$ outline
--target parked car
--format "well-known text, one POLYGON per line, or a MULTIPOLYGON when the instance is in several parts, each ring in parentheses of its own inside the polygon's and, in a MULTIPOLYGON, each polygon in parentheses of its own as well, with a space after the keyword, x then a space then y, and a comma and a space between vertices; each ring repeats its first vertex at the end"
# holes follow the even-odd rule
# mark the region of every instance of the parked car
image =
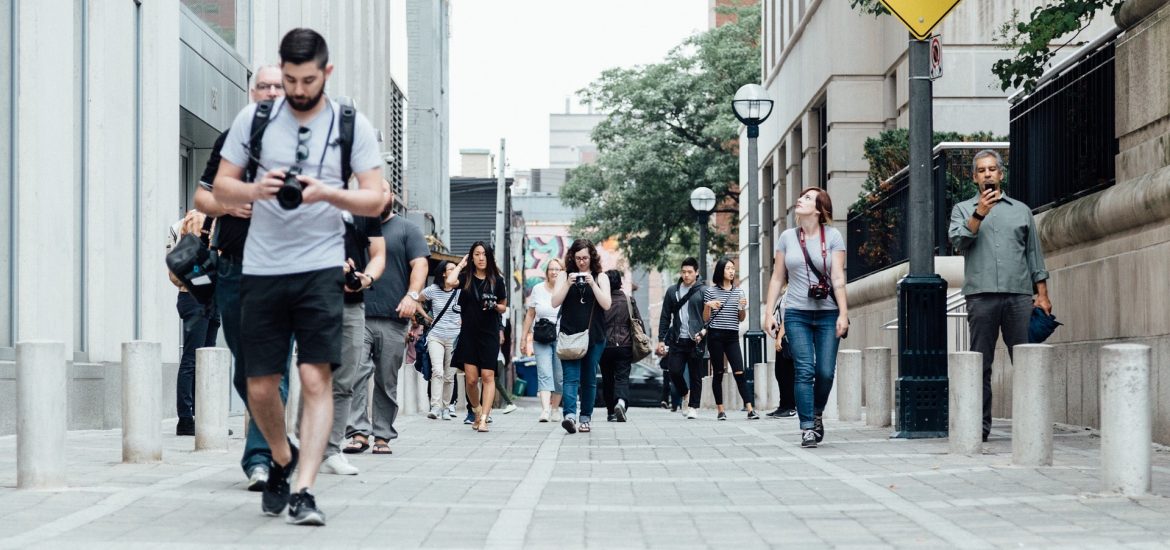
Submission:
MULTIPOLYGON (((629 399, 628 406, 635 407, 656 407, 660 406, 664 378, 663 373, 657 364, 659 359, 653 355, 632 365, 629 384, 629 399)), ((602 378, 599 371, 596 379, 597 389, 597 396, 595 402, 595 407, 605 409, 602 378)))

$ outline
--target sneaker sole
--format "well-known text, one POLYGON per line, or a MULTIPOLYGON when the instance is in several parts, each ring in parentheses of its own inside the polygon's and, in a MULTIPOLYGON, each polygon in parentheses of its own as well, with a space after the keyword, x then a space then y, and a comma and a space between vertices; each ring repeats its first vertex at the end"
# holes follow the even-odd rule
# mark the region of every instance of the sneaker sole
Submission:
POLYGON ((562 428, 566 430, 568 434, 573 434, 577 433, 577 428, 573 422, 568 419, 564 419, 561 423, 562 428))
POLYGON ((249 481, 246 489, 250 492, 263 492, 264 489, 267 483, 267 479, 260 481, 249 481))
POLYGON ((311 512, 300 518, 295 518, 292 516, 286 516, 286 523, 294 525, 313 526, 325 526, 325 519, 322 513, 316 512, 311 512))
POLYGON ((810 443, 812 444, 804 443, 802 441, 801 447, 804 448, 815 448, 817 447, 817 443, 810 443))
POLYGON ((433 413, 428 413, 427 418, 432 420, 440 418, 437 415, 433 413))
POLYGON ((617 422, 626 422, 627 419, 625 410, 620 407, 616 407, 614 413, 617 422))

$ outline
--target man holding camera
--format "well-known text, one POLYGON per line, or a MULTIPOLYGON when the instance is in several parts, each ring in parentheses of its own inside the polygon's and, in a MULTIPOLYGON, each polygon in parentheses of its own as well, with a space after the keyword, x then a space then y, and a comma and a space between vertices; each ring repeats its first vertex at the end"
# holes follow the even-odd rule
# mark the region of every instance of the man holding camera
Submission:
POLYGON ((325 519, 310 491, 320 466, 332 420, 331 371, 341 363, 341 334, 343 317, 344 251, 342 210, 371 217, 381 212, 384 201, 380 191, 382 162, 373 128, 363 116, 357 114, 349 163, 360 189, 345 190, 338 123, 341 106, 324 96, 325 84, 333 70, 324 38, 312 29, 298 28, 285 35, 279 47, 286 99, 276 101, 268 116, 258 159, 249 144, 256 105, 247 107, 236 117, 222 150, 223 159, 214 186, 214 197, 225 206, 253 204, 252 220, 246 241, 241 290, 243 351, 247 361, 249 408, 272 451, 272 464, 262 500, 263 513, 276 516, 289 506, 288 523, 323 526, 325 519), (293 495, 288 482, 302 455, 286 436, 284 407, 278 389, 293 335, 296 340, 304 406, 299 431, 304 452, 293 495), (256 165, 256 173, 245 175, 245 167, 256 165))
POLYGON ((954 205, 948 233, 952 246, 965 257, 964 284, 962 291, 965 297, 972 351, 981 352, 983 357, 983 441, 987 441, 991 427, 992 387, 991 383, 992 367, 996 342, 1001 332, 1010 358, 1016 345, 1028 343, 1028 328, 1033 307, 1038 307, 1050 315, 1052 307, 1048 297, 1046 281, 1048 276, 1035 222, 1030 208, 1021 201, 1009 198, 1000 187, 1003 176, 1003 163, 999 154, 991 150, 982 150, 973 157, 974 178, 978 188, 977 196, 954 205))
POLYGON ((694 257, 688 257, 681 264, 679 281, 666 290, 659 321, 657 355, 665 358, 666 369, 679 394, 688 394, 687 420, 697 418, 697 409, 701 403, 702 378, 706 373, 704 359, 696 354, 699 336, 704 324, 702 314, 704 306, 703 293, 704 283, 698 280, 698 262, 694 257), (689 383, 684 377, 684 370, 689 370, 689 383))

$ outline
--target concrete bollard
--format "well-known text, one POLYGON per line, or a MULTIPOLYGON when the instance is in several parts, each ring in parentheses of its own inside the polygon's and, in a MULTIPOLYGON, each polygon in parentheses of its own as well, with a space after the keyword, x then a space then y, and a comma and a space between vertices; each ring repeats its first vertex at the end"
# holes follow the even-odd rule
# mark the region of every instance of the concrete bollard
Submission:
POLYGON ((231 356, 230 350, 223 348, 201 348, 196 350, 196 405, 195 428, 195 451, 228 451, 228 428, 227 424, 230 405, 230 378, 231 356))
POLYGON ((161 360, 161 344, 156 342, 133 341, 122 343, 122 463, 146 463, 162 461, 162 434, 160 425, 162 421, 160 389, 162 385, 161 360))
POLYGON ((948 421, 949 452, 955 454, 972 455, 981 453, 982 442, 982 354, 978 352, 951 352, 948 358, 948 394, 949 398, 948 421))
POLYGON ((23 489, 49 489, 63 487, 66 483, 67 386, 67 367, 65 346, 63 342, 30 341, 17 343, 15 362, 16 379, 17 453, 17 487, 23 489))
POLYGON ((887 347, 870 347, 862 351, 862 361, 865 381, 866 425, 873 427, 887 427, 891 425, 892 404, 890 367, 891 361, 891 349, 887 347))
POLYGON ((1152 419, 1151 395, 1149 381, 1151 350, 1149 346, 1130 344, 1104 345, 1100 355, 1100 419, 1103 492, 1134 496, 1148 494, 1151 489, 1152 419))
POLYGON ((839 351, 837 357, 836 386, 839 421, 860 421, 862 417, 862 351, 848 349, 839 351))
POLYGON ((1014 371, 1012 381, 1013 390, 1012 411, 1012 461, 1015 465, 1036 467, 1053 465, 1053 425, 1051 405, 1052 379, 1052 347, 1044 344, 1022 344, 1014 347, 1013 359, 1014 371))

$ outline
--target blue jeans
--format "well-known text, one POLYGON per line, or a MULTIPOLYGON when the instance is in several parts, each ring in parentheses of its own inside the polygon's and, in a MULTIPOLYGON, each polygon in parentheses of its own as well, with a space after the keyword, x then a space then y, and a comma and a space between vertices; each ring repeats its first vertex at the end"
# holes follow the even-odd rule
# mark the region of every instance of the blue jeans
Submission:
POLYGON ((547 391, 557 393, 562 393, 563 387, 563 369, 561 361, 556 354, 556 342, 545 344, 534 341, 533 346, 536 363, 538 385, 538 391, 547 391))
MULTIPOLYGON (((221 316, 225 339, 235 359, 233 385, 243 401, 247 405, 247 380, 244 356, 241 350, 241 327, 240 282, 242 262, 221 255, 217 267, 218 277, 215 296, 217 306, 221 316)), ((271 451, 263 435, 251 418, 246 430, 247 434, 241 465, 246 474, 252 467, 259 465, 268 466, 271 461, 271 451)), ((282 401, 287 399, 288 387, 288 361, 279 388, 282 401)))
POLYGON ((214 305, 203 305, 187 292, 179 292, 176 304, 183 326, 183 343, 176 384, 176 409, 178 418, 195 417, 195 385, 196 349, 206 347, 215 347, 217 335, 221 323, 214 305))
POLYGON ((561 360, 563 371, 563 392, 562 409, 564 417, 569 417, 577 414, 578 398, 581 398, 579 422, 590 422, 596 398, 596 376, 600 359, 605 347, 605 340, 590 344, 584 357, 576 360, 561 360))
POLYGON ((814 416, 823 412, 833 385, 835 373, 835 363, 839 340, 836 335, 836 321, 839 314, 838 310, 813 311, 807 310, 785 309, 784 326, 795 364, 795 383, 794 392, 801 429, 811 429, 814 424, 814 416))

